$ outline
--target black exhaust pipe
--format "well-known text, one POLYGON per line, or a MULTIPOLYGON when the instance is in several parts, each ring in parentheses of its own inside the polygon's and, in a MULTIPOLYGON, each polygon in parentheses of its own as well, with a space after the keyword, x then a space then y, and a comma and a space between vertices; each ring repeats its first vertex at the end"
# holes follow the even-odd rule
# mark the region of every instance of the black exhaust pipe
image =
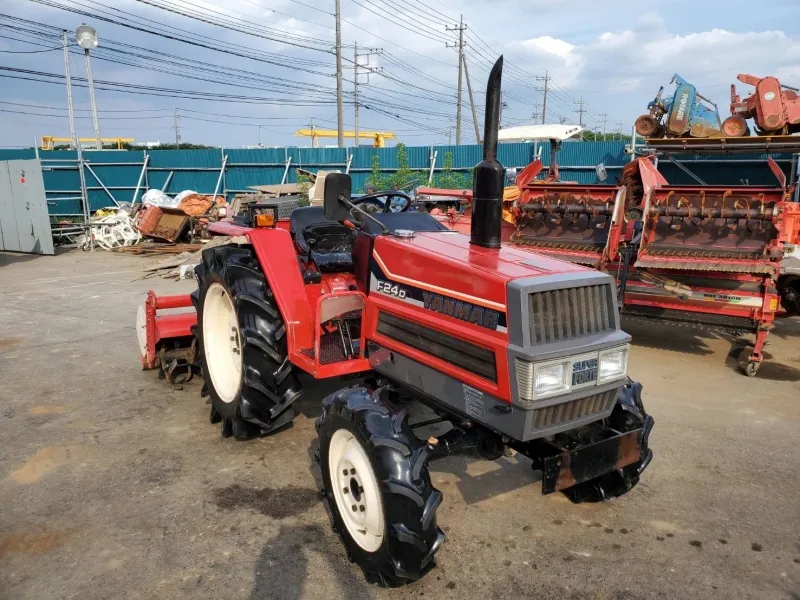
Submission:
POLYGON ((471 244, 489 248, 499 248, 501 244, 502 204, 505 176, 505 170, 497 160, 497 151, 499 128, 503 58, 501 55, 491 70, 487 84, 484 137, 483 160, 474 168, 474 176, 471 224, 471 244))

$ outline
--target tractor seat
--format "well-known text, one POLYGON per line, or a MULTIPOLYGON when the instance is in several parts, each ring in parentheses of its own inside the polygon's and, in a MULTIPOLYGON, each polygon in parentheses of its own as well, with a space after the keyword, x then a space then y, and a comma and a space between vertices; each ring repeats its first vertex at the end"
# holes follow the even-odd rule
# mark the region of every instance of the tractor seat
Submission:
POLYGON ((324 209, 320 206, 312 206, 295 209, 290 215, 290 230, 302 254, 312 260, 319 270, 327 273, 353 271, 352 253, 355 240, 355 232, 339 222, 327 220, 324 215, 324 209))

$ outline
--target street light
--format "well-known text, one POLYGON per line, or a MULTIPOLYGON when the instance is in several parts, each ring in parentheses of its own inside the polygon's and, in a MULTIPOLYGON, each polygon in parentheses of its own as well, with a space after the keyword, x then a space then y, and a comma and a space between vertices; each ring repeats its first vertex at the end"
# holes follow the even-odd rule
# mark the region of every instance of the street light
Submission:
POLYGON ((102 146, 93 80, 90 61, 90 50, 98 47, 98 38, 97 31, 92 27, 82 23, 75 31, 75 35, 78 45, 84 49, 86 67, 93 118, 93 122, 97 149, 101 150, 102 146))

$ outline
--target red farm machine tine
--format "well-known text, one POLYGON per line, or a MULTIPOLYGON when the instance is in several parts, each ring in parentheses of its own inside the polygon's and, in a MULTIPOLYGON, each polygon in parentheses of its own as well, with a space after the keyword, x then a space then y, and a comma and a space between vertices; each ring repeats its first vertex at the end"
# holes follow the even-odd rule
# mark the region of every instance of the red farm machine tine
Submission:
POLYGON ((779 283, 781 265, 786 245, 796 243, 798 206, 788 201, 790 196, 784 187, 728 186, 697 186, 658 184, 645 190, 644 211, 641 239, 633 269, 626 276, 623 306, 624 314, 752 332, 756 336, 754 349, 743 352, 741 359, 743 369, 750 376, 755 375, 763 359, 762 350, 780 308, 779 283))
POLYGON ((173 384, 184 383, 191 379, 196 357, 196 341, 192 331, 197 322, 197 316, 190 295, 157 296, 152 290, 147 293, 145 301, 138 309, 136 327, 143 369, 157 369, 173 384), (174 311, 192 307, 192 311, 174 311), (158 311, 172 311, 165 314, 158 311))

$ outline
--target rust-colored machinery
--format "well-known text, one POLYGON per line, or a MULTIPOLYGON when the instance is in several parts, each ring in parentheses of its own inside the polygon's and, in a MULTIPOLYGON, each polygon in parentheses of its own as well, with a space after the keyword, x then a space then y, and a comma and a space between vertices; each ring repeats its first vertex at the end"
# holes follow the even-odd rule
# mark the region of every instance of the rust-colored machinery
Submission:
MULTIPOLYGON (((753 333, 756 342, 740 356, 742 370, 753 377, 763 360, 762 349, 778 314, 800 314, 800 269, 784 268, 795 259, 800 238, 800 205, 792 201, 785 177, 771 158, 768 163, 778 179, 778 186, 744 186, 670 185, 657 169, 653 156, 638 158, 624 167, 619 186, 541 181, 525 169, 518 178, 519 195, 513 203, 507 203, 503 238, 507 243, 556 258, 600 269, 616 276, 622 313, 630 317, 652 319, 753 333)), ((469 226, 469 212, 452 223, 455 228, 469 226)), ((435 189, 425 192, 434 198, 435 189)))
POLYGON ((775 76, 761 78, 746 74, 739 74, 737 78, 742 82, 755 87, 754 91, 743 100, 737 93, 736 86, 731 84, 731 116, 723 124, 723 131, 727 135, 735 135, 742 127, 746 127, 746 119, 754 119, 758 135, 786 135, 800 132, 800 90, 782 84, 775 76))

